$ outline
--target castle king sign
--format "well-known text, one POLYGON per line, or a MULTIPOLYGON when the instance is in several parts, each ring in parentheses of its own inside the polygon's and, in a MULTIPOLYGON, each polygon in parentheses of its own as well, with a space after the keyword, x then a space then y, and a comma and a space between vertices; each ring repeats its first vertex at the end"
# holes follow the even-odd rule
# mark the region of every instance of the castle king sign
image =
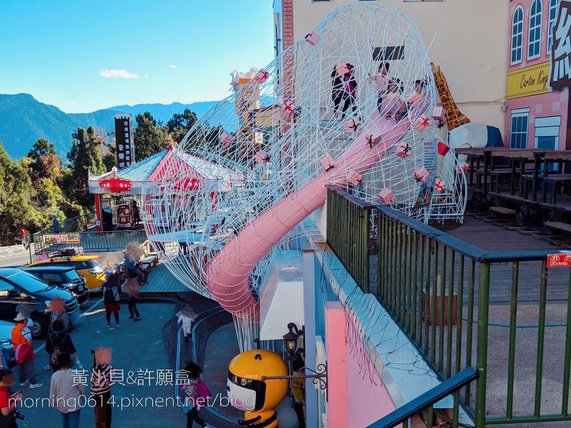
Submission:
POLYGON ((528 67, 516 70, 508 73, 507 80, 507 98, 510 99, 540 94, 549 92, 549 84, 550 62, 548 61, 528 67))
POLYGON ((571 86, 571 1, 561 0, 559 12, 555 25, 553 27, 553 41, 551 55, 551 87, 556 90, 561 90, 567 87, 571 86))

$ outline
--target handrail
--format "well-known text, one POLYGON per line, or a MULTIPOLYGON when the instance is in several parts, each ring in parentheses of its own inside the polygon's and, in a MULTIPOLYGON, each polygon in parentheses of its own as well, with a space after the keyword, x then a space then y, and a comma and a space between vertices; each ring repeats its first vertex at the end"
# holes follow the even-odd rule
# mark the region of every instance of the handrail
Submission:
POLYGON ((328 190, 350 201, 361 209, 372 208, 374 207, 374 205, 363 200, 343 190, 339 189, 334 186, 327 186, 328 190))
POLYGON ((417 414, 423 409, 428 407, 436 403, 445 397, 453 393, 477 379, 478 373, 474 367, 468 367, 430 390, 424 393, 410 402, 392 412, 388 415, 368 426, 367 428, 390 428, 396 426, 417 414))
MULTIPOLYGON (((475 245, 470 244, 462 240, 433 227, 420 222, 419 221, 389 207, 382 205, 378 205, 374 207, 385 215, 438 242, 445 245, 451 249, 456 251, 479 262, 490 263, 495 263, 511 261, 539 261, 544 260, 550 254, 557 253, 559 250, 531 250, 504 252, 491 252, 475 245)), ((337 193, 353 202, 354 197, 337 190, 337 193)))

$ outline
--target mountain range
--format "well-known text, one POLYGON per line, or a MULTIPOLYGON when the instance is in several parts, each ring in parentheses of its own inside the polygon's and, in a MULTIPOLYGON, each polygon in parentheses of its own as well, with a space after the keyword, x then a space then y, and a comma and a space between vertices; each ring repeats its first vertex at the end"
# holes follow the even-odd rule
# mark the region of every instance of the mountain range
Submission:
POLYGON ((90 113, 65 113, 55 106, 42 103, 38 101, 31 95, 22 93, 13 95, 0 94, 0 140, 9 156, 14 159, 18 159, 26 155, 38 139, 43 137, 53 144, 58 155, 64 159, 71 147, 72 133, 79 127, 86 128, 91 126, 109 131, 114 131, 114 123, 113 118, 116 113, 131 113, 134 121, 137 114, 149 111, 157 121, 167 122, 176 113, 181 113, 187 108, 196 113, 199 118, 211 107, 217 102, 215 101, 198 102, 189 104, 175 103, 166 105, 162 104, 139 104, 131 106, 125 105, 115 106, 90 113))

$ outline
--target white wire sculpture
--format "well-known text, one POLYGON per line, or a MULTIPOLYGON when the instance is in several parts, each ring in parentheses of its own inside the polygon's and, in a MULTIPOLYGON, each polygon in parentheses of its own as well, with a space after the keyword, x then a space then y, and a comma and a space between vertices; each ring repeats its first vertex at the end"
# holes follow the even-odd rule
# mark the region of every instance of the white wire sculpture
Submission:
POLYGON ((234 316, 242 350, 252 346, 259 314, 258 292, 272 250, 300 232, 297 225, 325 202, 326 186, 331 185, 347 189, 357 196, 374 203, 385 203, 407 214, 421 218, 426 215, 426 203, 419 205, 419 169, 424 163, 424 142, 434 140, 435 128, 430 115, 435 103, 435 87, 425 45, 412 19, 392 6, 359 3, 335 9, 305 39, 286 50, 238 91, 209 110, 187 134, 177 151, 177 161, 169 164, 162 184, 144 191, 144 223, 150 241, 170 270, 192 290, 215 299, 234 316))

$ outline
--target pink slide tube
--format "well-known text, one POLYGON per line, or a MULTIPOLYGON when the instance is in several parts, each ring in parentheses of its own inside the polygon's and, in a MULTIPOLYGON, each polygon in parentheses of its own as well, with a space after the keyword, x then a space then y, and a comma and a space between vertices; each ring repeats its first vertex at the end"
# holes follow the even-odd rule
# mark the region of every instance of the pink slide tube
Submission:
POLYGON ((324 204, 326 199, 326 185, 346 184, 348 173, 364 174, 387 153, 390 148, 402 138, 411 127, 410 119, 404 118, 398 123, 384 118, 375 111, 368 123, 342 155, 335 162, 335 166, 326 171, 297 190, 262 212, 259 216, 249 223, 219 251, 205 267, 205 274, 208 287, 213 296, 225 310, 239 317, 250 315, 256 320, 260 314, 258 304, 249 287, 249 277, 256 264, 293 228, 315 210, 324 204), (370 135, 383 137, 379 143, 371 147, 367 138, 370 135))

